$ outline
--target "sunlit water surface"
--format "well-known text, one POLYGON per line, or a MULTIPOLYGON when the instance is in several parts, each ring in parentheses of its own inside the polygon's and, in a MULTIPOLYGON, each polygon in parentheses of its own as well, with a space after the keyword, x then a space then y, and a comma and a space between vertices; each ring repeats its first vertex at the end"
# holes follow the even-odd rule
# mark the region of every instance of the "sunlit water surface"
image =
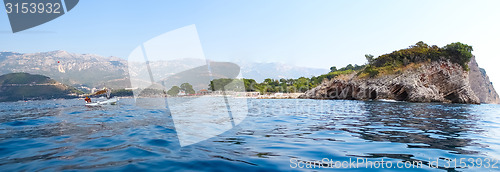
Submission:
MULTIPOLYGON (((492 160, 489 168, 466 168, 454 169, 445 165, 445 158, 455 159, 466 158, 499 160, 500 156, 500 105, 472 105, 367 101, 317 100, 268 100, 248 99, 248 116, 236 127, 220 135, 189 146, 181 147, 169 111, 145 109, 135 106, 133 99, 120 99, 119 105, 96 108, 85 107, 82 100, 47 100, 41 101, 0 103, 0 167, 2 171, 24 170, 31 171, 49 171, 60 170, 79 171, 120 170, 133 171, 137 170, 152 171, 189 170, 244 171, 263 170, 269 171, 280 170, 307 170, 299 168, 295 162, 320 161, 327 159, 334 161, 346 161, 360 159, 371 161, 423 161, 423 168, 412 168, 403 170, 450 170, 471 170, 475 171, 496 170, 492 160), (440 159, 438 168, 430 168, 429 164, 440 159)), ((359 167, 344 170, 386 170, 388 169, 359 167)), ((323 170, 317 166, 315 170, 323 170)))

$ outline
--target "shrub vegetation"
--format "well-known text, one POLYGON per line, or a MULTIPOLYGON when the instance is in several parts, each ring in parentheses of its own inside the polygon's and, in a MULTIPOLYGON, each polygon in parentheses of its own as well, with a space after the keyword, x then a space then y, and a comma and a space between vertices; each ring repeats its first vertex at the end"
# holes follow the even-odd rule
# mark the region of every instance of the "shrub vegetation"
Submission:
POLYGON ((416 63, 427 62, 443 60, 449 60, 462 66, 464 70, 469 70, 468 64, 472 57, 472 52, 473 50, 471 46, 458 42, 452 43, 440 48, 435 45, 431 46, 421 41, 413 45, 408 48, 395 51, 391 53, 382 55, 377 58, 373 59, 373 55, 370 60, 368 54, 366 57, 368 61, 368 65, 364 69, 359 75, 364 76, 374 77, 380 74, 387 74, 397 72, 409 65, 412 66, 419 66, 414 64, 416 63))

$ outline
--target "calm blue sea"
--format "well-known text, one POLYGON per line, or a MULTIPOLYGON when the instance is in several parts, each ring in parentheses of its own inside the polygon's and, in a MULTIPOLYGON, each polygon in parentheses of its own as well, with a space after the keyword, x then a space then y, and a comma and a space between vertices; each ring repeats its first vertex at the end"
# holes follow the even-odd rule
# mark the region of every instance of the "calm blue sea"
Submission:
POLYGON ((355 171, 385 171, 389 170, 422 171, 469 171, 499 171, 500 165, 500 105, 473 105, 371 101, 325 100, 266 100, 252 99, 248 100, 248 115, 239 125, 215 137, 181 148, 172 118, 168 110, 152 110, 134 106, 134 99, 120 99, 119 105, 96 108, 85 107, 83 100, 74 100, 47 100, 41 101, 0 103, 0 171, 138 171, 283 171, 324 170, 328 167, 338 170, 355 171))

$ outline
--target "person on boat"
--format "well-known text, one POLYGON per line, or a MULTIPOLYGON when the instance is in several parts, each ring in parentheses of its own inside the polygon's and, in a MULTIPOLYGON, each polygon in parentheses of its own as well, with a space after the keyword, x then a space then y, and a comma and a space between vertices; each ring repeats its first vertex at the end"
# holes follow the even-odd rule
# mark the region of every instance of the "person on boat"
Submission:
POLYGON ((85 100, 87 103, 91 103, 91 99, 88 97, 86 97, 85 100))
POLYGON ((105 87, 106 93, 106 98, 109 99, 111 98, 111 90, 106 88, 105 87))

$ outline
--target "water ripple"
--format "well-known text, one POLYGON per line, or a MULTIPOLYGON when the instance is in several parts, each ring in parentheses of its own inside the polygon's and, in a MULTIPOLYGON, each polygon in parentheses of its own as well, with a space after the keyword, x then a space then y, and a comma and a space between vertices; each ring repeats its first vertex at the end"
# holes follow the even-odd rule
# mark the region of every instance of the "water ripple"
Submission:
MULTIPOLYGON (((167 171, 179 170, 224 171, 234 171, 243 169, 247 171, 290 171, 290 157, 305 161, 321 160, 325 158, 339 160, 347 160, 351 158, 364 158, 374 160, 384 159, 398 161, 412 161, 419 160, 428 165, 431 158, 500 158, 500 107, 496 105, 464 105, 452 104, 333 100, 249 100, 249 112, 247 117, 240 125, 220 135, 190 146, 180 147, 175 128, 169 110, 154 110, 142 109, 133 105, 133 99, 122 99, 117 106, 90 108, 83 106, 81 100, 49 100, 41 101, 0 103, 0 165, 3 171, 45 171, 74 170, 167 171)), ((454 170, 441 167, 436 170, 454 170)))

